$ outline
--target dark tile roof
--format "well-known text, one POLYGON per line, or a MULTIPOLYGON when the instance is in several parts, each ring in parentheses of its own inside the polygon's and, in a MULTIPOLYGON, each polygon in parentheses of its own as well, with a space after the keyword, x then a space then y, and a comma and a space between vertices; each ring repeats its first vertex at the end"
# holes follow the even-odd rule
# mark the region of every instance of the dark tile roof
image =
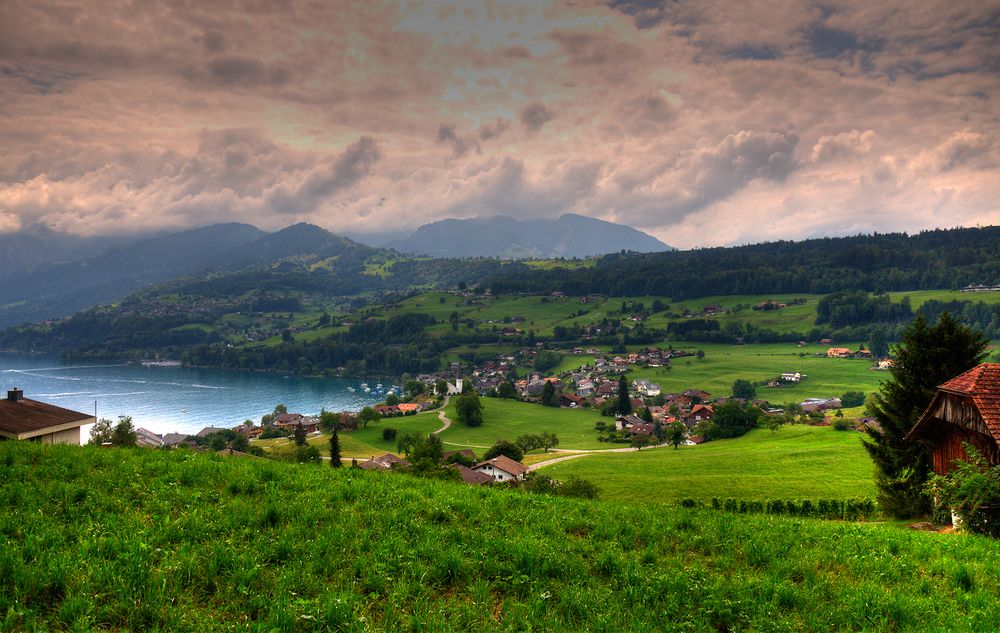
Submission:
POLYGON ((35 400, 23 398, 17 401, 5 399, 0 400, 0 431, 16 435, 35 432, 48 428, 62 426, 77 422, 81 425, 89 423, 93 419, 92 415, 71 410, 35 400))
POLYGON ((486 465, 491 465, 495 468, 503 470, 515 476, 519 476, 523 475, 527 472, 527 468, 522 464, 504 455, 499 456, 480 463, 475 466, 476 469, 486 465))
POLYGON ((495 480, 491 476, 485 473, 473 470, 460 464, 452 464, 450 467, 458 471, 463 482, 472 485, 484 485, 492 483, 495 480))

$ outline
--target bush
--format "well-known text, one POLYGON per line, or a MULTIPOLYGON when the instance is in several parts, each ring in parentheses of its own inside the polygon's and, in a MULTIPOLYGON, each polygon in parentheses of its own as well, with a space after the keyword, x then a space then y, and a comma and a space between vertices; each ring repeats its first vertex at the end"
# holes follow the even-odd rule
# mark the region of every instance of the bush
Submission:
POLYGON ((392 441, 396 439, 397 435, 397 429, 387 427, 382 430, 382 439, 386 441, 392 441))
POLYGON ((833 429, 839 431, 843 431, 852 430, 855 426, 856 422, 852 419, 846 418, 841 417, 834 420, 832 425, 833 429))
POLYGON ((321 460, 320 452, 317 447, 310 445, 300 446, 295 449, 293 455, 294 460, 299 463, 319 463, 321 460))
POLYGON ((596 485, 592 481, 575 476, 571 476, 564 482, 555 488, 555 493, 561 496, 591 499, 595 499, 599 496, 599 491, 596 485))
POLYGON ((953 471, 944 476, 938 475, 931 477, 925 488, 932 497, 937 499, 940 505, 948 507, 961 521, 961 526, 969 532, 1000 537, 1000 465, 991 466, 975 447, 967 443, 963 443, 969 460, 955 460, 953 471))

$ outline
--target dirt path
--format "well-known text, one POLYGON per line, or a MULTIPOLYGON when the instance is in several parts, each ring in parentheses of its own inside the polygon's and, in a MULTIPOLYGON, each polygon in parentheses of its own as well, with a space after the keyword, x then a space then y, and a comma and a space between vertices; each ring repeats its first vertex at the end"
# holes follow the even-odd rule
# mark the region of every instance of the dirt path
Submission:
MULTIPOLYGON (((552 449, 553 452, 572 452, 576 454, 559 457, 553 459, 535 463, 527 467, 529 472, 558 463, 591 455, 597 453, 615 453, 638 452, 642 449, 630 447, 610 449, 582 449, 578 450, 568 449, 552 449)), ((664 443, 659 445, 652 445, 644 448, 662 448, 671 445, 668 443, 664 443)))
POLYGON ((446 396, 442 405, 438 412, 438 418, 443 423, 442 427, 432 432, 432 434, 439 434, 447 430, 451 426, 452 422, 445 414, 445 410, 450 400, 450 396, 446 396))

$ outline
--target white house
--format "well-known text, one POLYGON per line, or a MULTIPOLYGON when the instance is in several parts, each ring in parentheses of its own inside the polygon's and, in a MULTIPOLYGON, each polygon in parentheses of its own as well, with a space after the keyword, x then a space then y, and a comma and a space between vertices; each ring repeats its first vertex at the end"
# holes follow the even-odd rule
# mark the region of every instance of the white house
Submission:
POLYGON ((792 373, 781 373, 781 380, 785 382, 798 382, 801 380, 802 376, 800 372, 796 372, 792 373))
POLYGON ((501 455, 492 459, 480 463, 474 466, 473 470, 484 473, 492 477, 497 482, 517 481, 523 479, 527 469, 524 465, 504 455, 501 455))

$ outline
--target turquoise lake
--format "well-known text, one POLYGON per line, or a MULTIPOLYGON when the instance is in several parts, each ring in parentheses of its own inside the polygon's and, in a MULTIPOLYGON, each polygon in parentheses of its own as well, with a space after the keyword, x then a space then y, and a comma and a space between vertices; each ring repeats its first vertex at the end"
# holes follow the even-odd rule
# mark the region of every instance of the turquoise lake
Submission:
MULTIPOLYGON (((16 387, 24 389, 24 397, 91 414, 97 407, 97 417, 115 420, 120 415, 131 415, 135 427, 143 427, 158 433, 176 432, 195 433, 206 426, 234 426, 249 418, 259 424, 261 416, 272 411, 277 403, 285 404, 289 412, 316 414, 323 408, 333 411, 354 410, 384 400, 384 394, 364 393, 361 379, 311 378, 269 373, 255 373, 183 367, 144 366, 137 364, 109 364, 61 363, 58 357, 0 354, 0 387, 4 391, 16 387)), ((373 391, 379 381, 368 379, 373 391)), ((85 426, 82 441, 87 439, 85 426)))

